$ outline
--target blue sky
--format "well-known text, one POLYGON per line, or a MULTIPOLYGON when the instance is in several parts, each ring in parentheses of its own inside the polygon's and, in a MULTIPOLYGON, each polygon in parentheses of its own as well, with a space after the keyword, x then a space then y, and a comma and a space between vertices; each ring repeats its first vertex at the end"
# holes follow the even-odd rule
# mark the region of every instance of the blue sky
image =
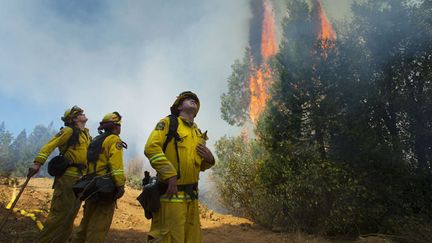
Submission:
POLYGON ((62 125, 57 117, 53 117, 53 110, 61 111, 64 108, 60 106, 55 107, 53 106, 49 107, 45 106, 38 107, 30 105, 26 102, 16 97, 7 97, 3 95, 0 98, 0 110, 2 114, 0 122, 5 122, 5 126, 9 131, 13 133, 14 137, 20 132, 25 129, 27 133, 31 132, 35 125, 34 121, 36 120, 39 122, 36 124, 42 124, 47 125, 53 122, 53 125, 57 128, 62 125))

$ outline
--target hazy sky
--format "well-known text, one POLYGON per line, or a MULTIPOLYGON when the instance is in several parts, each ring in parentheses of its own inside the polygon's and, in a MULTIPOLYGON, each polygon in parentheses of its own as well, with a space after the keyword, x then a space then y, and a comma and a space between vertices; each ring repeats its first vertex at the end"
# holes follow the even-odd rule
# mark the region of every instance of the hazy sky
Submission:
POLYGON ((350 9, 351 3, 352 5, 353 0, 325 0, 321 2, 323 2, 323 6, 328 16, 332 19, 340 21, 345 19, 349 19, 352 15, 350 9))
MULTIPOLYGON (((179 92, 190 89, 198 94, 202 102, 197 122, 203 130, 209 130, 210 144, 214 143, 220 136, 238 131, 220 119, 220 95, 227 90, 227 78, 231 72, 231 64, 238 58, 242 58, 248 40, 250 11, 248 0, 181 0, 166 0, 162 1, 136 0, 113 1, 103 0, 74 1, 66 0, 0 0, 0 95, 0 122, 4 121, 7 128, 15 134, 25 128, 29 134, 36 124, 48 124, 53 120, 56 129, 62 125, 60 119, 65 109, 75 104, 84 108, 89 119, 88 126, 95 137, 98 122, 107 112, 118 111, 124 116, 122 138, 131 145, 128 153, 141 153, 148 136, 158 120, 169 113, 169 107, 179 92)), ((349 9, 347 0, 326 0, 323 5, 338 18, 349 9)))
POLYGON ((60 118, 66 108, 76 104, 84 108, 89 120, 88 126, 94 136, 98 121, 108 112, 117 110, 124 116, 123 135, 124 141, 132 143, 131 148, 142 149, 149 133, 160 119, 169 113, 169 107, 179 92, 189 90, 196 92, 202 100, 201 110, 197 121, 204 130, 209 129, 211 138, 224 133, 229 127, 220 119, 219 98, 225 87, 233 60, 242 56, 248 40, 249 5, 247 0, 189 1, 166 0, 162 1, 42 1, 5 1, 0 1, 0 81, 1 89, 0 108, 1 112, 0 121, 5 121, 7 128, 16 133, 26 127, 29 133, 35 124, 47 124, 53 120, 58 128, 61 124, 60 118))

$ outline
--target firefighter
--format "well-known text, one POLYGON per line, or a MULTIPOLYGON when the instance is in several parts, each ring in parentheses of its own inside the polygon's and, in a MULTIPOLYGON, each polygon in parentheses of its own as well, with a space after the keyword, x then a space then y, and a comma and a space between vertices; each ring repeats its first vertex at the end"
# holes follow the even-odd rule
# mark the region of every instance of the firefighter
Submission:
MULTIPOLYGON (((104 116, 98 128, 99 131, 105 131, 95 138, 92 143, 100 143, 99 148, 95 147, 99 154, 96 163, 88 163, 88 173, 95 173, 99 176, 109 174, 111 174, 110 180, 112 179, 116 187, 113 198, 95 201, 90 199, 85 202, 84 209, 84 216, 77 231, 73 237, 72 242, 92 242, 97 243, 104 242, 107 234, 111 225, 116 204, 116 200, 122 197, 124 193, 125 178, 123 160, 123 148, 127 148, 127 145, 120 139, 119 135, 121 131, 121 115, 117 112, 112 112, 104 116)), ((94 151, 90 151, 94 146, 91 145, 88 152, 89 154, 94 151)))
POLYGON ((171 108, 171 117, 167 117, 160 120, 150 135, 145 146, 144 153, 149 160, 151 165, 157 172, 160 182, 160 192, 166 192, 161 195, 160 200, 161 206, 158 212, 154 212, 148 237, 148 242, 186 242, 190 243, 201 242, 201 231, 199 219, 198 200, 198 187, 199 173, 211 167, 215 164, 215 160, 210 150, 205 146, 206 134, 201 132, 194 120, 199 110, 200 102, 196 94, 187 91, 181 93, 176 99, 171 108), (164 145, 171 127, 177 127, 175 137, 164 146, 164 145), (176 122, 176 126, 169 123, 176 122))
POLYGON ((84 127, 88 119, 87 119, 82 109, 77 106, 73 107, 65 111, 64 115, 61 119, 63 120, 65 127, 60 130, 48 143, 43 146, 34 160, 34 164, 29 168, 28 177, 31 177, 37 173, 55 148, 58 148, 61 153, 70 164, 63 174, 55 177, 53 187, 54 191, 49 214, 42 231, 38 242, 67 242, 71 234, 74 220, 80 208, 81 202, 77 200, 72 189, 72 185, 85 173, 87 148, 91 140, 88 129, 84 127))

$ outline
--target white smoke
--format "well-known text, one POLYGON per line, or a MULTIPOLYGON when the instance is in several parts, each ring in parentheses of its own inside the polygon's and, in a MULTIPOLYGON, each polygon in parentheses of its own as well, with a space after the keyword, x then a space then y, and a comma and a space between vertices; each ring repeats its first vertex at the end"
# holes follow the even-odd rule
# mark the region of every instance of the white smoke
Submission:
MULTIPOLYGON (((209 131, 211 145, 219 137, 233 130, 220 117, 220 94, 226 90, 226 79, 230 73, 233 60, 242 56, 248 40, 249 5, 247 0, 239 1, 223 0, 219 1, 98 1, 73 3, 64 1, 57 3, 50 1, 1 1, 0 43, 0 83, 1 87, 0 94, 19 99, 31 106, 54 106, 59 109, 51 119, 56 121, 65 109, 74 104, 83 106, 89 119, 89 127, 95 136, 97 124, 105 113, 117 110, 124 116, 122 136, 134 150, 141 154, 146 139, 158 120, 168 114, 170 105, 178 93, 185 90, 191 90, 197 93, 202 101, 202 106, 197 122, 204 129, 209 131)), ((28 120, 37 125, 38 121, 28 120)))
MULTIPOLYGON (((121 137, 130 145, 127 153, 130 158, 143 155, 143 148, 149 134, 159 119, 168 114, 169 107, 180 91, 191 90, 198 94, 202 102, 197 122, 203 130, 207 130, 210 138, 208 145, 212 148, 215 141, 225 134, 239 134, 238 129, 230 126, 220 118, 220 95, 228 89, 226 80, 231 72, 231 65, 235 59, 242 58, 248 44, 250 11, 249 0, 194 1, 190 0, 144 1, 133 0, 117 1, 48 1, 16 1, 0 0, 0 95, 20 102, 21 106, 30 107, 40 120, 33 119, 26 114, 18 114, 12 109, 11 113, 2 113, 3 117, 13 116, 21 118, 32 126, 54 119, 56 125, 61 126, 59 119, 65 109, 75 104, 83 107, 89 119, 88 125, 94 137, 99 120, 108 112, 119 111, 124 118, 121 137)), ((2 108, 8 104, 0 104, 2 108)))
MULTIPOLYGON (((66 108, 76 104, 85 109, 91 134, 95 137, 98 123, 105 114, 112 111, 119 111, 124 118, 121 137, 130 145, 126 155, 131 159, 137 156, 143 158, 143 148, 149 134, 160 119, 169 113, 169 108, 178 93, 190 89, 198 94, 202 102, 197 122, 203 130, 208 130, 210 148, 219 137, 236 130, 220 119, 220 96, 227 88, 226 80, 231 72, 231 65, 235 59, 241 58, 248 41, 250 11, 248 0, 233 1, 229 0, 207 1, 131 1, 12 1, 2 0, 0 11, 0 95, 13 100, 19 100, 22 106, 44 113, 43 117, 55 121, 55 125, 61 126, 59 119, 66 108)), ((27 114, 18 114, 14 110, 12 114, 2 114, 5 118, 11 115, 21 117, 33 126, 44 122, 29 118, 27 114)))

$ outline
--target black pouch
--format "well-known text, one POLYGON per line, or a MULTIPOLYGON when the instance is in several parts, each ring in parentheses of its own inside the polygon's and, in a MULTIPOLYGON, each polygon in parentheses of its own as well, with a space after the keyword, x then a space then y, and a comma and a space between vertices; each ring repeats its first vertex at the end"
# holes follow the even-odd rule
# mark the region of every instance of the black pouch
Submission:
POLYGON ((69 142, 68 140, 66 148, 63 153, 59 148, 60 153, 56 156, 51 159, 48 163, 48 172, 51 176, 58 177, 62 176, 65 172, 67 169, 72 163, 69 161, 64 157, 64 153, 67 151, 70 146, 69 142))
POLYGON ((114 197, 117 193, 117 189, 113 180, 111 174, 107 174, 98 176, 94 173, 88 174, 82 177, 71 187, 74 192, 76 197, 82 201, 87 201, 101 203, 105 202, 107 203, 115 201, 114 197))
POLYGON ((58 177, 63 175, 68 167, 69 167, 71 163, 67 160, 65 158, 62 154, 59 155, 54 157, 49 161, 48 166, 48 172, 51 176, 58 177))
POLYGON ((160 191, 159 184, 160 184, 157 178, 158 177, 150 177, 149 173, 146 170, 145 175, 145 176, 143 180, 143 191, 137 198, 144 210, 145 217, 148 219, 152 219, 152 214, 160 209, 161 204, 160 203, 160 191))

